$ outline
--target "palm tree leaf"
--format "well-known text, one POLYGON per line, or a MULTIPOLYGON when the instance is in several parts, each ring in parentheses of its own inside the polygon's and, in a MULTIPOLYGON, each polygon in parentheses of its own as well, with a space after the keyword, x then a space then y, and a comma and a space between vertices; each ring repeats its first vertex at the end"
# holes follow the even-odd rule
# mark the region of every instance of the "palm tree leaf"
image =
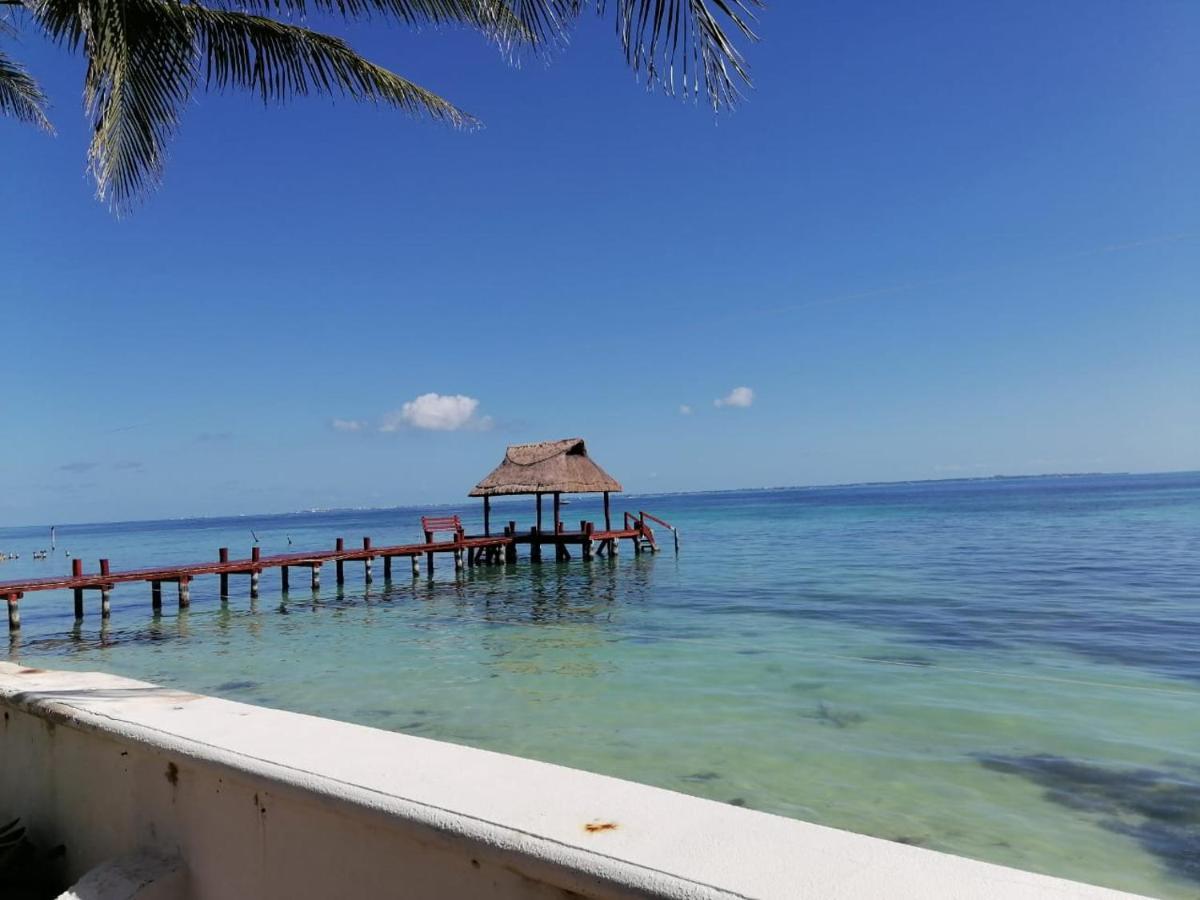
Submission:
POLYGON ((474 119, 439 96, 357 55, 347 44, 336 38, 261 16, 202 7, 193 3, 180 6, 180 15, 194 27, 197 44, 206 60, 208 83, 222 88, 231 85, 256 90, 265 102, 314 93, 340 93, 356 99, 380 102, 460 126, 476 124, 474 119))
POLYGON ((179 113, 196 86, 198 61, 205 60, 208 85, 253 88, 266 102, 315 93, 335 94, 382 103, 463 127, 476 120, 435 94, 359 56, 341 40, 273 19, 176 0, 35 0, 35 13, 52 37, 71 46, 82 45, 88 60, 84 98, 95 128, 88 157, 99 195, 121 212, 161 179, 169 140, 179 122, 179 113))
MULTIPOLYGON (((748 66, 726 29, 731 26, 747 40, 758 40, 751 27, 755 9, 764 7, 763 0, 613 0, 617 21, 617 32, 628 62, 636 72, 644 72, 648 83, 661 85, 668 93, 675 93, 677 80, 684 96, 697 96, 703 90, 714 109, 733 106, 740 98, 739 83, 750 84, 748 66)), ((605 0, 598 0, 599 10, 604 12, 605 0)))
POLYGON ((22 66, 0 51, 0 113, 38 126, 48 132, 53 133, 54 129, 44 111, 48 100, 37 83, 22 66))

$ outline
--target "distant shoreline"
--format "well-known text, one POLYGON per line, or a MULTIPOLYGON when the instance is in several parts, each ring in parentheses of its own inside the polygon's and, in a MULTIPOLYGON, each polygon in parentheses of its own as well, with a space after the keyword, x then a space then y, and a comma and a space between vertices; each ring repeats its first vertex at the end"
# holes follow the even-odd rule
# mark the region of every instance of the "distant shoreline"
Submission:
MULTIPOLYGON (((1109 477, 1144 477, 1200 474, 1200 470, 1173 470, 1149 472, 1074 472, 1015 475, 1002 474, 888 481, 875 481, 798 485, 789 485, 670 491, 627 492, 620 495, 628 498, 714 495, 765 492, 807 491, 965 483, 977 483, 1109 477)), ((335 507, 270 512, 238 513, 157 518, 0 525, 0 530, 44 529, 55 523, 57 528, 88 527, 103 525, 127 525, 175 522, 211 521, 352 513, 369 513, 391 511, 423 510, 465 506, 464 502, 431 502, 418 504, 401 504, 389 506, 335 507)), ((493 505, 508 505, 503 499, 493 505)))

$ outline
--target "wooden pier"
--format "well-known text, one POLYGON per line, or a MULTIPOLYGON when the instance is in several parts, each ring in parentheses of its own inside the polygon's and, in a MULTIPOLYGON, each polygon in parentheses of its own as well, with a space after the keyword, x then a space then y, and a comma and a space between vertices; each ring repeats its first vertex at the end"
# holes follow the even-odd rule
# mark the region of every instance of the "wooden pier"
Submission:
POLYGON ((672 527, 647 513, 626 513, 622 529, 596 529, 592 522, 581 521, 579 531, 567 531, 560 521, 553 530, 543 531, 535 526, 526 531, 519 530, 515 521, 508 523, 500 534, 467 535, 458 516, 422 518, 426 541, 407 545, 375 546, 370 537, 363 537, 361 548, 349 547, 338 537, 334 549, 263 556, 255 546, 248 558, 231 559, 228 548, 219 548, 216 561, 118 571, 111 570, 108 558, 99 560, 97 571, 85 573, 82 559, 72 559, 72 574, 27 580, 0 582, 0 596, 6 600, 10 632, 20 629, 20 600, 30 592, 72 590, 76 621, 85 616, 85 591, 100 593, 100 618, 107 619, 111 613, 111 594, 117 585, 139 582, 150 585, 151 608, 155 614, 162 610, 164 584, 175 585, 179 609, 190 606, 190 582, 199 576, 218 575, 222 602, 230 597, 230 576, 248 577, 250 598, 259 597, 261 572, 278 568, 283 593, 290 591, 292 569, 305 569, 312 591, 319 591, 323 566, 333 564, 336 584, 344 585, 346 563, 362 564, 364 584, 373 583, 373 561, 382 560, 384 581, 392 581, 394 560, 409 560, 412 578, 421 577, 421 561, 424 557, 428 574, 433 575, 436 555, 452 555, 456 571, 483 565, 509 566, 518 562, 517 546, 528 545, 530 561, 541 561, 543 547, 553 547, 555 560, 571 560, 570 546, 579 546, 582 559, 618 555, 620 540, 631 540, 635 553, 659 549, 648 520, 672 527), (438 535, 449 532, 450 539, 438 540, 438 535))
POLYGON ((365 584, 373 582, 373 560, 383 560, 383 579, 391 580, 394 559, 409 559, 413 577, 420 577, 420 560, 424 556, 428 573, 432 575, 437 554, 452 554, 456 571, 479 565, 515 565, 518 546, 528 545, 530 561, 541 562, 544 547, 552 547, 555 561, 571 560, 571 547, 578 546, 582 560, 618 556, 622 539, 630 541, 635 554, 659 549, 649 520, 673 532, 676 554, 679 548, 678 531, 668 523, 645 512, 625 513, 620 527, 613 528, 609 494, 624 489, 589 457, 583 439, 571 439, 509 446, 502 462, 469 493, 483 499, 484 534, 467 535, 458 516, 422 517, 423 543, 377 547, 365 536, 361 548, 348 549, 340 537, 332 550, 264 556, 254 547, 249 558, 230 560, 228 547, 218 549, 218 561, 113 572, 107 559, 100 559, 97 573, 84 573, 81 559, 72 560, 72 575, 20 581, 0 582, 0 597, 6 599, 10 632, 20 628, 19 602, 26 593, 55 590, 72 590, 76 620, 84 619, 84 591, 99 591, 101 618, 110 617, 112 591, 119 584, 134 582, 149 583, 153 612, 161 612, 163 583, 176 585, 180 609, 190 606, 190 582, 202 575, 218 575, 222 602, 229 597, 230 576, 248 576, 250 598, 258 598, 262 571, 279 568, 283 593, 289 592, 291 569, 307 569, 312 590, 319 591, 322 566, 333 563, 337 585, 344 584, 346 563, 362 563, 365 584), (527 530, 519 529, 515 521, 508 522, 501 535, 492 533, 490 500, 495 496, 533 495, 536 499, 536 524, 527 530), (561 519, 561 494, 603 493, 604 528, 599 529, 589 521, 580 521, 579 531, 568 531, 561 519), (543 527, 542 498, 549 493, 553 498, 553 521, 549 530, 543 527))

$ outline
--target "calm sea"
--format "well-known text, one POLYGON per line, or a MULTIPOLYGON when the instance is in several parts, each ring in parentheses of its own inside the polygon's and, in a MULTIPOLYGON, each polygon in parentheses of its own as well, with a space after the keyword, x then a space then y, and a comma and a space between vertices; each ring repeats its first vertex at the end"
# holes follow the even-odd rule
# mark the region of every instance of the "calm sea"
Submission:
MULTIPOLYGON (((40 666, 101 669, 206 693, 553 761, 744 806, 994 862, 1165 897, 1200 897, 1200 474, 1025 479, 620 498, 615 509, 645 509, 679 526, 682 551, 593 561, 475 569, 457 577, 447 559, 432 578, 412 578, 405 563, 387 585, 379 562, 369 592, 356 565, 339 591, 327 569, 319 596, 303 587, 282 598, 276 571, 264 575, 261 599, 251 604, 243 578, 222 606, 215 576, 193 583, 191 610, 177 612, 169 590, 161 617, 152 616, 148 585, 118 586, 110 624, 102 626, 94 594, 83 627, 74 627, 69 593, 30 595, 22 604, 24 628, 9 657, 40 666)), ((118 568, 215 558, 219 545, 247 555, 254 531, 265 553, 331 545, 337 536, 392 544, 419 540, 417 509, 58 527, 58 553, 42 562, 31 551, 48 545, 46 527, 0 529, 0 549, 23 557, 0 565, 0 580, 67 571, 67 550, 89 563, 104 555, 118 568)), ((495 518, 530 524, 530 502, 498 503, 495 518)), ((582 499, 564 508, 569 520, 601 518, 596 504, 582 499)), ((478 524, 478 508, 460 510, 478 524)))

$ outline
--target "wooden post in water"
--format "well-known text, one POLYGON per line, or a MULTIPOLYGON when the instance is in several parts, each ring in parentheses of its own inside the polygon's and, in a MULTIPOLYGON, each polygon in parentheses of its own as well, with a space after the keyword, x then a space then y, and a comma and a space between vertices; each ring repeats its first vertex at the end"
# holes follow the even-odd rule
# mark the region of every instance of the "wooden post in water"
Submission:
MULTIPOLYGON (((260 569, 257 565, 251 570, 250 579, 250 599, 257 599, 259 595, 259 589, 260 569)), ((251 554, 252 562, 256 564, 261 560, 261 550, 259 546, 253 546, 251 554)))
POLYGON ((517 532, 515 520, 508 523, 507 534, 514 539, 510 544, 505 547, 506 562, 514 564, 517 562, 517 549, 515 541, 515 537, 517 532))
MULTIPOLYGON (((335 564, 336 572, 336 583, 340 586, 344 584, 344 565, 342 560, 338 559, 335 564)), ((344 539, 339 537, 336 542, 336 552, 344 552, 344 539)))
POLYGON ((484 528, 485 536, 490 536, 490 496, 485 495, 483 508, 484 514, 484 528))
POLYGON ((186 608, 190 606, 190 576, 181 575, 178 580, 178 605, 180 609, 186 608))
POLYGON ((18 603, 20 594, 11 593, 6 595, 8 618, 8 623, 10 632, 14 632, 20 629, 20 616, 18 603))
MULTIPOLYGON (((364 580, 365 584, 370 584, 373 582, 372 561, 372 557, 368 556, 364 558, 364 580)), ((363 537, 362 541, 363 545, 363 549, 369 551, 371 548, 371 537, 363 537)))
POLYGON ((581 523, 581 531, 583 532, 582 557, 585 561, 590 561, 593 557, 593 546, 592 537, 593 527, 592 523, 585 521, 581 523))
POLYGON ((311 565, 311 589, 315 592, 319 591, 320 587, 320 580, 321 562, 313 562, 311 565))
POLYGON ((384 578, 385 582, 390 582, 392 578, 392 556, 384 556, 384 578))
POLYGON ((281 567, 281 591, 286 594, 289 590, 290 577, 289 572, 289 567, 285 565, 281 567))
POLYGON ((151 580, 152 606, 152 611, 156 614, 161 612, 162 606, 162 583, 158 580, 151 580))
MULTIPOLYGON (((220 596, 223 601, 227 599, 229 595, 229 576, 227 572, 220 573, 220 596)), ((228 548, 219 548, 219 561, 226 564, 229 560, 229 553, 228 548)))
POLYGON ((412 573, 412 578, 420 578, 420 556, 415 554, 410 557, 412 573))
MULTIPOLYGON (((111 613, 111 585, 106 584, 101 586, 101 615, 102 619, 108 619, 111 613)), ((110 573, 109 560, 105 559, 100 559, 100 571, 102 575, 107 575, 110 573)))
MULTIPOLYGON (((76 621, 84 619, 84 606, 83 589, 78 587, 74 589, 74 609, 76 621)), ((76 558, 72 560, 72 576, 76 578, 82 577, 83 571, 83 564, 81 559, 76 558)))
POLYGON ((611 530, 610 499, 610 492, 606 491, 603 494, 603 500, 605 520, 605 531, 611 530))
POLYGON ((542 495, 539 491, 536 495, 536 528, 540 534, 542 527, 542 495))
POLYGON ((530 529, 530 558, 532 562, 541 562, 541 557, 540 528, 535 526, 530 529))

